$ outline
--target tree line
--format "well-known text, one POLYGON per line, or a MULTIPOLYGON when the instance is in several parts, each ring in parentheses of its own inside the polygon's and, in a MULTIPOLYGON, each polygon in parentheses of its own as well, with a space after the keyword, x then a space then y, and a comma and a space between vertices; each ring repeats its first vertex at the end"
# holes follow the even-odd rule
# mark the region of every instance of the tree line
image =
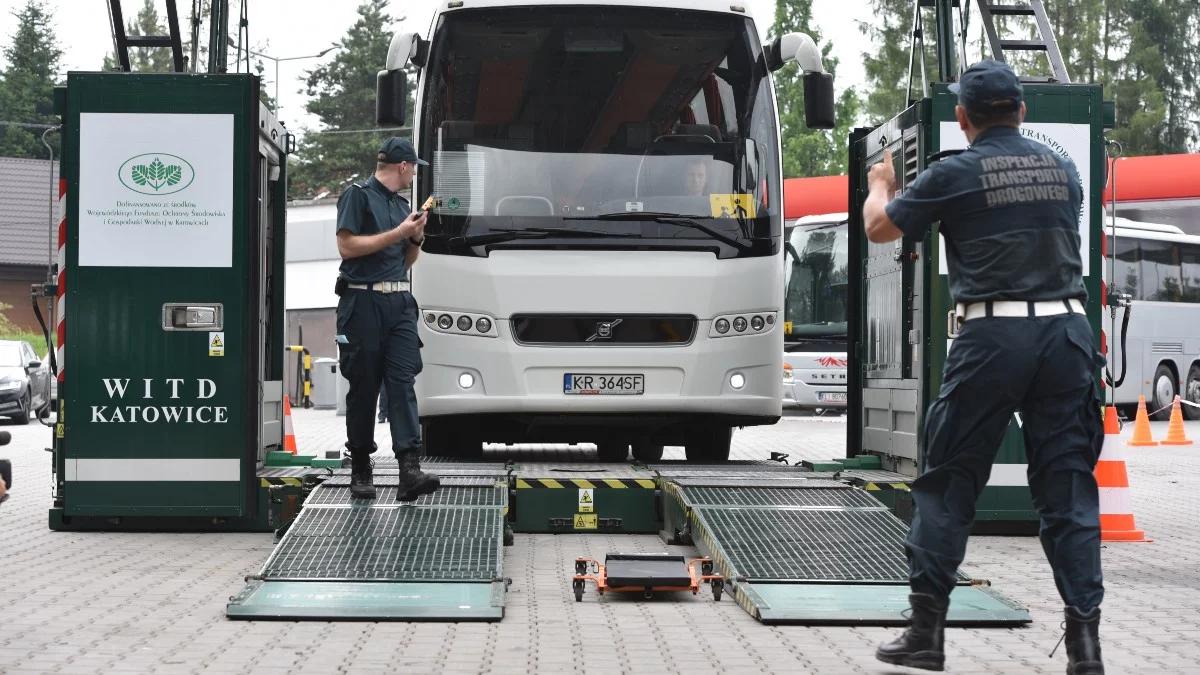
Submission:
MULTIPOLYGON (((1106 98, 1116 102, 1118 128, 1109 134, 1122 143, 1126 155, 1179 153, 1200 150, 1200 4, 1194 0, 1047 0, 1047 10, 1072 81, 1102 83, 1106 98)), ((379 143, 397 130, 374 130, 375 75, 383 62, 393 29, 387 0, 360 0, 356 18, 329 58, 306 72, 302 91, 308 98, 304 109, 318 120, 315 128, 301 130, 299 148, 291 167, 290 192, 295 199, 338 193, 349 183, 370 174, 379 143)), ((846 172, 846 139, 851 128, 876 124, 900 113, 919 92, 909 92, 909 52, 914 0, 869 0, 872 20, 859 26, 866 49, 861 55, 867 81, 860 85, 843 88, 836 102, 838 128, 826 131, 803 128, 803 84, 794 64, 774 74, 779 105, 785 176, 810 176, 846 172)), ((62 81, 62 50, 54 33, 52 12, 43 0, 28 0, 15 14, 18 24, 3 48, 4 66, 0 73, 0 156, 46 157, 40 127, 9 124, 52 125, 58 121, 52 114, 52 87, 62 81)), ((812 15, 813 0, 777 0, 770 36, 799 30, 812 36, 824 52, 826 68, 836 75, 839 64, 812 15)), ((130 35, 165 34, 166 29, 151 0, 145 0, 139 12, 126 23, 130 35)), ((171 70, 168 49, 133 48, 130 56, 134 71, 163 72, 171 70)), ((986 54, 980 19, 976 14, 966 36, 971 60, 986 54)), ((1048 74, 1046 59, 1016 58, 1013 65, 1024 75, 1048 74)), ((925 21, 928 49, 923 58, 933 78, 931 19, 925 21)), ((1018 37, 1030 37, 1031 26, 1013 25, 1005 27, 1018 37)), ((97 67, 109 71, 117 66, 111 54, 97 67)))

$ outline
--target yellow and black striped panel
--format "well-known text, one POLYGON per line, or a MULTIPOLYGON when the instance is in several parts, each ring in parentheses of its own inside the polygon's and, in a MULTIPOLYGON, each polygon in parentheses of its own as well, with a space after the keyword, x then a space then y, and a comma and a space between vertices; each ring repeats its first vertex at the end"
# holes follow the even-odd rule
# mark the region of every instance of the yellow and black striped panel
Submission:
POLYGON ((565 478, 561 479, 545 478, 516 478, 516 489, 574 489, 578 488, 589 489, 653 489, 657 487, 655 480, 651 479, 633 479, 625 478, 619 479, 609 478, 599 479, 565 478))
POLYGON ((303 479, 298 477, 259 477, 260 481, 260 487, 285 486, 303 486, 303 479))
POLYGON ((911 492, 910 484, 906 483, 895 483, 873 482, 868 482, 862 487, 867 491, 871 492, 876 491, 898 491, 911 492))
POLYGON ((762 621, 761 614, 759 610, 759 606, 755 603, 754 599, 750 597, 750 593, 744 589, 743 585, 739 584, 733 589, 733 594, 738 605, 745 611, 757 620, 762 621))

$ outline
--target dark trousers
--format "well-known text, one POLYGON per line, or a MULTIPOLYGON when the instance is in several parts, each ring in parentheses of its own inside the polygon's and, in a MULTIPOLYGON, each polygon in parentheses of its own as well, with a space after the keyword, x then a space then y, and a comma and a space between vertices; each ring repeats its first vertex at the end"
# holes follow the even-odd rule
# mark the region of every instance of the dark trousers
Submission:
POLYGON ((374 435, 376 404, 382 388, 385 392, 394 453, 421 449, 421 438, 415 391, 415 378, 422 368, 417 330, 417 305, 410 293, 380 293, 375 291, 347 289, 340 299, 337 311, 337 333, 346 337, 347 344, 340 344, 340 366, 349 383, 346 408, 347 446, 352 455, 368 454, 375 451, 374 435))
POLYGON ((987 483, 997 450, 1014 412, 1020 412, 1028 465, 1028 482, 1041 520, 1040 539, 1063 601, 1086 612, 1100 605, 1104 593, 1101 570, 1098 491, 1093 472, 1104 437, 1095 377, 1104 360, 1094 346, 1090 326, 1082 314, 1034 318, 982 318, 968 321, 949 351, 941 391, 927 411, 921 476, 911 486, 916 511, 906 547, 912 591, 947 598, 954 585, 956 572, 962 562, 979 495, 987 483))

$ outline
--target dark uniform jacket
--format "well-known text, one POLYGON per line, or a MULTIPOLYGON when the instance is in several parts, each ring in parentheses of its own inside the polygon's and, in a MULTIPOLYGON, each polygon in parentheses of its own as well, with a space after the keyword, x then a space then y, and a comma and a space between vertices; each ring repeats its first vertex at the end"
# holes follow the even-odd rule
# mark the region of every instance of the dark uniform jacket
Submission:
POLYGON ((1081 181, 1073 163, 1043 144, 1023 137, 1017 128, 994 127, 979 134, 968 150, 933 164, 887 206, 887 215, 909 237, 922 238, 932 223, 941 221, 940 231, 945 239, 951 292, 956 302, 969 303, 987 300, 1041 301, 1074 298, 1086 301, 1080 253, 1081 181))
MULTIPOLYGON (((353 185, 342 194, 338 201, 337 230, 346 230, 355 235, 373 235, 392 229, 402 223, 412 211, 408 201, 398 193, 391 192, 373 176, 364 183, 353 185)), ((340 267, 340 276, 350 283, 371 283, 385 281, 406 281, 405 253, 410 243, 406 240, 369 255, 343 260, 340 267)))

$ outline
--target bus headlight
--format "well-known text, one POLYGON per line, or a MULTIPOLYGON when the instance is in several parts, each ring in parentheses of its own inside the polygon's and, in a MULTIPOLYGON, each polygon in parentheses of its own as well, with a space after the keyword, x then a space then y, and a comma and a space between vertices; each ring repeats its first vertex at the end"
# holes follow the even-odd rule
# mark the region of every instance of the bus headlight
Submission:
POLYGON ((715 317, 711 324, 709 336, 714 338, 744 335, 758 335, 771 333, 777 322, 777 312, 763 312, 749 313, 724 315, 715 317))
POLYGON ((436 332, 462 336, 491 337, 499 337, 495 318, 479 313, 431 308, 423 311, 427 327, 436 332))

